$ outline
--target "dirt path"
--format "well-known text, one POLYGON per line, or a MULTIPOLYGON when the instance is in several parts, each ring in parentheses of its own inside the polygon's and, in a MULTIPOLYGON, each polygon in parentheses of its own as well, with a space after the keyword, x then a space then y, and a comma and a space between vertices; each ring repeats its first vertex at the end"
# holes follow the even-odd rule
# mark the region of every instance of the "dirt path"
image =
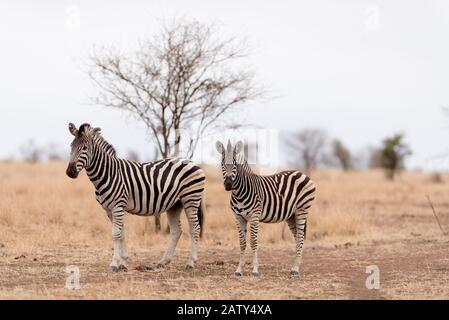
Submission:
POLYGON ((86 246, 62 246, 54 250, 43 250, 29 256, 10 255, 4 247, 0 252, 0 298, 105 298, 120 299, 124 298, 161 299, 242 299, 379 299, 402 298, 449 298, 449 242, 445 239, 424 240, 417 238, 393 243, 363 244, 357 245, 347 244, 334 249, 309 245, 306 250, 300 279, 289 279, 288 274, 293 252, 275 247, 263 247, 260 252, 261 278, 255 279, 248 276, 249 265, 245 276, 238 278, 232 275, 238 259, 238 252, 235 248, 225 247, 207 248, 203 250, 201 259, 195 271, 186 271, 183 266, 189 251, 178 250, 174 261, 166 269, 143 272, 134 269, 141 263, 155 262, 161 255, 162 250, 132 252, 129 271, 111 275, 105 271, 110 257, 107 250, 93 249, 86 246), (67 275, 65 269, 67 265, 78 265, 80 272, 81 290, 69 290, 64 288, 67 275), (378 265, 380 272, 380 290, 368 290, 365 285, 367 276, 366 267, 370 265, 378 265))

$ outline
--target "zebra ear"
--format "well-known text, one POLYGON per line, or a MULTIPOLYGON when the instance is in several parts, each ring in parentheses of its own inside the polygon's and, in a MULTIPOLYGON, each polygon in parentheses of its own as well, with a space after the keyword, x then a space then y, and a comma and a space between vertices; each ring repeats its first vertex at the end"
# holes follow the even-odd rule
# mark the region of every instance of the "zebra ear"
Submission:
POLYGON ((78 131, 76 127, 73 123, 69 123, 68 126, 69 131, 73 136, 77 136, 78 131))
POLYGON ((235 146, 234 148, 235 154, 236 154, 240 153, 243 149, 243 143, 242 141, 238 141, 235 146))
POLYGON ((219 141, 216 141, 216 145, 215 143, 216 149, 217 151, 222 154, 224 153, 224 148, 223 144, 219 141))
POLYGON ((94 134, 98 134, 101 133, 101 128, 98 127, 93 129, 94 134))

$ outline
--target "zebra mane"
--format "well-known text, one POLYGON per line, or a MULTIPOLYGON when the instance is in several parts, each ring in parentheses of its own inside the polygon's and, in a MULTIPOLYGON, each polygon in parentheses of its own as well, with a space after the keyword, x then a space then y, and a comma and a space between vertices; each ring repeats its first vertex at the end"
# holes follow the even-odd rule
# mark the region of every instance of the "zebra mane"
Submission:
POLYGON ((243 153, 241 153, 236 155, 236 163, 237 167, 246 172, 249 173, 253 174, 254 172, 250 165, 249 164, 246 157, 243 153))
POLYGON ((113 156, 116 156, 116 151, 112 144, 111 144, 102 136, 98 133, 95 137, 94 139, 94 143, 98 145, 101 149, 105 151, 109 154, 113 156))

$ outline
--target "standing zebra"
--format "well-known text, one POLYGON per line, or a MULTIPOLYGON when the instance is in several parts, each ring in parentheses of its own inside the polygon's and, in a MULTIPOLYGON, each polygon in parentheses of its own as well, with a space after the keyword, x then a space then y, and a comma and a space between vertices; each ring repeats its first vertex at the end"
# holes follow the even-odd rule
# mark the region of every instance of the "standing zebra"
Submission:
POLYGON ((259 267, 257 251, 259 222, 270 223, 286 221, 296 241, 296 257, 289 276, 299 276, 299 268, 302 258, 302 252, 306 229, 307 215, 315 196, 315 186, 309 177, 297 171, 285 171, 269 176, 261 176, 253 173, 247 162, 240 153, 243 148, 241 140, 233 148, 229 140, 226 150, 221 142, 216 141, 216 150, 222 155, 221 165, 225 189, 232 192, 230 204, 235 217, 240 240, 240 261, 234 275, 241 276, 244 263, 244 255, 246 247, 246 241, 247 223, 250 222, 250 243, 253 256, 253 265, 252 276, 259 276, 258 266, 259 267))
POLYGON ((156 267, 163 267, 170 262, 181 234, 180 211, 184 208, 189 222, 192 245, 191 254, 186 267, 192 269, 197 258, 197 245, 201 232, 204 210, 204 192, 205 176, 201 168, 187 160, 175 159, 161 160, 149 163, 142 163, 119 159, 114 148, 100 134, 100 128, 94 128, 87 124, 82 124, 78 131, 73 123, 69 123, 69 132, 75 137, 71 145, 70 160, 66 172, 70 178, 76 178, 83 167, 95 188, 96 199, 105 210, 112 224, 113 254, 109 270, 116 271, 127 268, 128 253, 125 242, 123 219, 125 212, 143 216, 157 214, 167 211, 167 216, 170 229, 169 244, 165 254, 156 267))

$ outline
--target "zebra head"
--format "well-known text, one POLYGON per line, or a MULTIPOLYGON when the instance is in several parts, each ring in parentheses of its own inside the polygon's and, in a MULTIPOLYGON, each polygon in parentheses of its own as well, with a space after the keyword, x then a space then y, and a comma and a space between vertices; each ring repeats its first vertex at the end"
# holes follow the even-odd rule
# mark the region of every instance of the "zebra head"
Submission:
POLYGON ((238 165, 237 155, 243 148, 243 143, 240 141, 236 143, 234 147, 232 147, 231 143, 228 139, 228 143, 226 149, 224 148, 223 144, 219 141, 216 142, 216 148, 218 152, 222 154, 221 168, 222 166, 222 172, 224 180, 224 185, 227 192, 233 189, 235 180, 237 175, 237 163, 238 165))
POLYGON ((69 123, 68 127, 71 134, 75 137, 71 145, 70 161, 67 168, 66 173, 69 177, 75 179, 78 175, 80 171, 88 165, 90 158, 92 146, 93 137, 98 134, 101 130, 100 128, 93 128, 87 123, 81 125, 78 130, 73 123, 69 123))

